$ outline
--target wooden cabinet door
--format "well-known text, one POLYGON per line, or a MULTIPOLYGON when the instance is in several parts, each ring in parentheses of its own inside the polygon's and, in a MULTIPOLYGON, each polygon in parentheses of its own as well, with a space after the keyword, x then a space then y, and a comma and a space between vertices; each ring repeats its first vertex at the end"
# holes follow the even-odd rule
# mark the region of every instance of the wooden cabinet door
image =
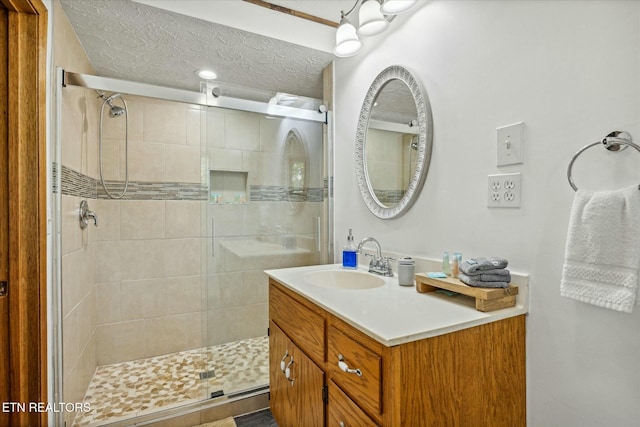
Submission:
POLYGON ((287 336, 271 321, 270 326, 269 350, 270 356, 270 405, 272 413, 279 427, 324 427, 324 404, 322 396, 325 379, 324 373, 314 362, 289 340, 287 336), (282 360, 289 369, 289 378, 282 372, 281 365, 282 360))
POLYGON ((294 392, 296 403, 294 406, 294 423, 289 426, 293 427, 324 427, 324 414, 325 408, 323 398, 323 389, 325 382, 325 373, 304 353, 298 348, 293 346, 293 358, 294 362, 291 368, 291 375, 294 380, 291 387, 294 392))
POLYGON ((291 349, 293 345, 283 332, 270 320, 269 337, 269 358, 270 380, 270 407, 273 415, 279 426, 291 425, 292 421, 291 412, 289 408, 293 399, 291 387, 284 373, 281 368, 281 362, 288 363, 291 349))

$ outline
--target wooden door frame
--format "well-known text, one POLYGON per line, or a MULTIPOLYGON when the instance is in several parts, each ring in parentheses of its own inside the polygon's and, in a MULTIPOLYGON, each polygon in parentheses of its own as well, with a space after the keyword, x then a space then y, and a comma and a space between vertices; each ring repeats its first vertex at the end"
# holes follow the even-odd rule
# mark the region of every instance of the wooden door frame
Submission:
MULTIPOLYGON (((47 404, 47 350, 46 245, 47 214, 46 203, 46 69, 48 12, 42 0, 0 0, 8 12, 8 63, 7 73, 1 76, 6 86, 1 96, 6 95, 8 173, 7 177, 8 199, 8 244, 9 266, 8 276, 9 336, 9 360, 0 361, 8 367, 10 376, 9 393, 12 402, 47 404)), ((10 425, 47 425, 47 411, 26 410, 10 412, 10 425)))

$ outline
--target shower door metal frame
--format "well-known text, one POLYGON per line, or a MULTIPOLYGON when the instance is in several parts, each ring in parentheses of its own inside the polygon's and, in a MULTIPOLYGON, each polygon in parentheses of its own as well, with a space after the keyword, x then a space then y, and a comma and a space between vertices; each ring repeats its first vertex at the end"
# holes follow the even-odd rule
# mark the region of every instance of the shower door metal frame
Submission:
POLYGON ((214 97, 208 97, 206 93, 192 91, 110 78, 70 72, 63 70, 63 86, 70 85, 84 87, 92 89, 128 94, 192 104, 259 113, 272 116, 288 117, 318 122, 327 123, 328 113, 312 110, 273 104, 262 102, 222 96, 214 97))

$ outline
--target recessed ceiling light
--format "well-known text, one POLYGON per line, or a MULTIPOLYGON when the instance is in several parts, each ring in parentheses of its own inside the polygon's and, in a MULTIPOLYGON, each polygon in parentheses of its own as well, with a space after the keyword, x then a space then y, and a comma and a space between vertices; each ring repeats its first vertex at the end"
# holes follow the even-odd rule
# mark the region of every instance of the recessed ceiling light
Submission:
POLYGON ((199 77, 206 80, 212 80, 217 78, 217 74, 214 72, 210 70, 202 69, 203 70, 199 70, 198 73, 199 77))

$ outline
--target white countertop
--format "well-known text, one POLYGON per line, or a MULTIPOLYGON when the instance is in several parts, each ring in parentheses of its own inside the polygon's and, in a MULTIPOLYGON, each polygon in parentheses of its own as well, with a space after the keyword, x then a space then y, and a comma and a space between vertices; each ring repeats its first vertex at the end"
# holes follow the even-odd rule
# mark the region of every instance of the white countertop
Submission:
MULTIPOLYGON (((386 278, 383 286, 371 289, 345 289, 321 287, 312 284, 305 279, 305 273, 324 270, 343 270, 341 264, 323 265, 267 270, 266 274, 374 339, 387 346, 392 346, 440 335, 526 313, 526 304, 518 302, 515 307, 485 313, 476 310, 472 299, 461 295, 452 297, 441 293, 418 293, 414 286, 398 286, 397 277, 386 278)), ((359 266, 358 271, 368 273, 365 267, 359 266)))

